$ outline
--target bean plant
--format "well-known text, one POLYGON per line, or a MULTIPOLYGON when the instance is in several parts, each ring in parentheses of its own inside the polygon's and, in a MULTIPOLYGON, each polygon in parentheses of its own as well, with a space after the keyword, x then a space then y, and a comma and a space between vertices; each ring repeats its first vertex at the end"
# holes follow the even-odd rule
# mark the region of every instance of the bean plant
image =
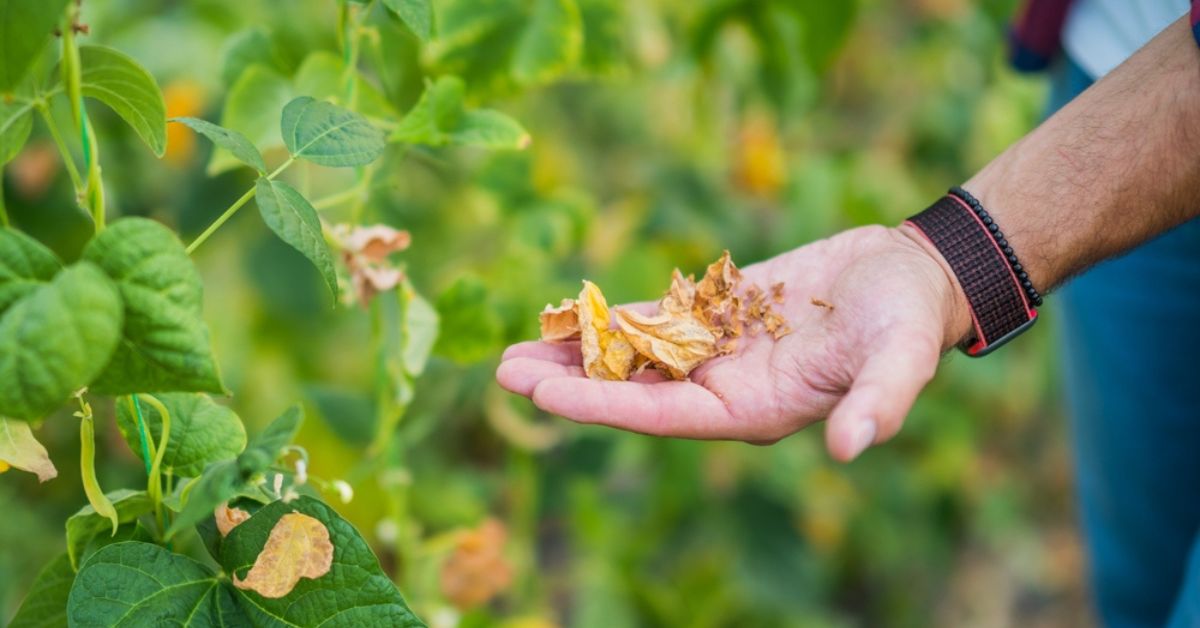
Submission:
MULTIPOLYGON (((80 211, 90 216, 95 230, 78 259, 69 263, 11 224, 0 197, 0 463, 49 479, 56 475, 52 457, 33 435, 43 421, 78 421, 81 452, 79 478, 88 502, 66 521, 66 551, 37 574, 12 626, 423 626, 359 532, 321 499, 348 492, 348 485, 308 475, 307 452, 291 443, 304 416, 300 405, 286 409, 262 431, 248 436, 242 420, 223 400, 229 395, 202 311, 202 280, 190 257, 246 206, 256 205, 263 225, 310 261, 333 297, 347 316, 370 316, 375 335, 378 416, 374 435, 364 449, 364 473, 389 455, 395 430, 437 335, 438 316, 387 256, 404 245, 394 231, 382 230, 383 254, 362 250, 373 232, 362 216, 383 157, 419 145, 461 144, 499 150, 524 148, 530 138, 518 122, 497 111, 466 106, 463 81, 449 74, 428 79, 422 97, 402 116, 374 84, 377 71, 362 52, 388 36, 428 40, 434 25, 430 0, 337 1, 337 49, 313 51, 290 84, 261 74, 259 65, 245 64, 229 92, 220 123, 196 118, 167 119, 163 96, 154 78, 137 60, 114 48, 84 44, 90 28, 81 21, 82 0, 0 0, 0 166, 19 154, 36 123, 43 126, 58 148, 80 211), (257 180, 195 238, 186 243, 170 227, 146 217, 114 217, 105 185, 103 142, 88 112, 99 104, 111 109, 156 156, 165 154, 168 124, 181 124, 215 144, 209 172, 249 168, 257 180), (295 513, 317 520, 333 549, 320 570, 296 573, 284 595, 269 597, 241 585, 295 513), (97 446, 97 423, 110 416, 145 471, 144 487, 101 487, 95 470, 115 453, 97 446), (323 198, 310 199, 301 182, 310 167, 352 171, 353 183, 323 198), (322 212, 335 207, 349 220, 333 226, 322 212), (375 28, 380 19, 403 23, 405 30, 375 28), (238 513, 231 528, 221 525, 228 513, 238 513)), ((549 69, 557 51, 538 48, 536 38, 515 52, 518 73, 535 78, 549 69)), ((307 537, 289 537, 291 555, 305 555, 318 545, 307 537)), ((258 43, 252 35, 231 42, 231 50, 252 56, 258 43)), ((556 3, 541 3, 550 20, 556 3)))

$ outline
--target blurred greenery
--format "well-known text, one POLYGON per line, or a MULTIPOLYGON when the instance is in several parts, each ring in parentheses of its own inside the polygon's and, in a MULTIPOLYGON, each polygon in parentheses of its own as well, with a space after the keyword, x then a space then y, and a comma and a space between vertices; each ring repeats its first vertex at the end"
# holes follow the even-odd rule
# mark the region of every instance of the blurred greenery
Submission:
MULTIPOLYGON (((205 309, 233 407, 253 432, 297 398, 315 415, 299 434, 314 477, 350 481, 355 498, 338 508, 370 541, 417 611, 433 626, 778 626, 1075 625, 1087 619, 1049 323, 986 361, 949 358, 895 440, 845 467, 829 461, 818 426, 771 447, 662 440, 564 423, 498 390, 491 377, 504 345, 537 336, 536 313, 591 278, 616 302, 657 298, 673 266, 695 272, 726 248, 744 265, 858 224, 896 223, 972 172, 1038 122, 1044 86, 1004 68, 1002 46, 1011 0, 434 0, 434 33, 423 44, 377 2, 362 4, 379 36, 364 43, 363 64, 371 69, 360 109, 373 118, 414 107, 427 80, 456 73, 467 85, 466 106, 499 110, 520 120, 533 139, 526 150, 489 152, 462 147, 391 149, 381 166, 366 207, 328 210, 334 223, 360 216, 412 232, 412 247, 400 255, 412 284, 440 313, 441 332, 425 373, 380 398, 373 330, 403 314, 332 306, 320 278, 305 260, 243 211, 195 256, 206 283, 205 309), (456 609, 440 571, 457 538, 491 516, 508 530, 502 556, 513 572, 489 603, 456 609), (376 441, 383 408, 407 405, 381 464, 363 469, 363 451, 376 441)), ((221 120, 276 141, 278 110, 290 97, 330 89, 329 63, 340 62, 336 0, 86 0, 87 42, 115 46, 147 66, 164 88, 169 115, 221 120)), ((171 124, 166 158, 158 160, 111 112, 95 108, 110 209, 119 214, 152 216, 193 238, 253 182, 249 172, 232 171, 186 128, 171 124)), ((44 486, 25 473, 0 476, 0 620, 11 616, 37 570, 63 550, 62 521, 83 503, 73 422, 50 419, 39 431, 61 474, 44 486)), ((15 223, 71 260, 92 231, 40 120, 24 153, 5 169, 5 194, 15 223)), ((109 408, 98 407, 102 484, 111 488, 140 485, 142 464, 123 442, 109 408)), ((291 182, 317 199, 355 184, 349 174, 303 165, 291 182)))

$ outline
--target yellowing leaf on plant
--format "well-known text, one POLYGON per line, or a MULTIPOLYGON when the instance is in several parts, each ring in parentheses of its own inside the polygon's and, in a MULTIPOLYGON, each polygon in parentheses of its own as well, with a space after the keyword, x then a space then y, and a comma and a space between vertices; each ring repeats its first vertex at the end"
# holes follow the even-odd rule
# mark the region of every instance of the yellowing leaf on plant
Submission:
POLYGON ((560 306, 556 308, 548 304, 539 316, 541 327, 541 340, 548 342, 558 342, 578 339, 581 333, 578 303, 573 299, 563 299, 560 306))
POLYGON ((689 313, 680 315, 665 311, 653 316, 645 316, 633 311, 618 309, 616 313, 617 323, 632 346, 641 354, 649 358, 651 362, 675 379, 684 379, 695 367, 717 354, 717 336, 689 313))
POLYGON ((266 598, 281 598, 291 592, 301 578, 316 579, 328 573, 331 568, 334 548, 328 530, 320 520, 304 514, 293 512, 282 516, 276 523, 262 549, 244 580, 233 574, 233 585, 240 589, 254 591, 266 598))
POLYGON ((459 532, 453 552, 442 566, 440 581, 442 593, 458 608, 465 611, 479 606, 510 586, 512 579, 512 568, 503 553, 508 534, 504 524, 497 520, 489 518, 476 528, 459 532))
POLYGON ((606 300, 597 286, 586 279, 578 301, 579 321, 581 332, 581 347, 584 369, 588 377, 612 380, 627 380, 633 370, 635 353, 632 346, 621 331, 609 329, 611 320, 606 300))
POLYGON ((46 449, 36 440, 28 423, 20 420, 0 418, 0 473, 11 467, 36 474, 41 483, 57 477, 57 470, 49 458, 46 449))
POLYGON ((231 507, 226 503, 222 503, 215 509, 214 514, 215 523, 222 538, 226 537, 232 529, 250 518, 250 513, 242 509, 235 507, 231 507))

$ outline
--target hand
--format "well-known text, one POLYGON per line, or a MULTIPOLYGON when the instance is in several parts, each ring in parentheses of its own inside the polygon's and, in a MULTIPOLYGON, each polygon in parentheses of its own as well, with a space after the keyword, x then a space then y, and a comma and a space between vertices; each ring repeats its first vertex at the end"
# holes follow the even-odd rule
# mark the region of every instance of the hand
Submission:
POLYGON ((704 439, 729 439, 769 445, 827 416, 826 441, 833 457, 850 461, 869 445, 887 440, 897 432, 921 389, 933 377, 941 351, 954 345, 971 327, 966 301, 944 261, 924 239, 909 228, 868 227, 851 230, 743 269, 744 280, 765 287, 785 281, 785 303, 776 307, 794 331, 776 342, 766 333, 740 339, 734 353, 708 361, 691 373, 689 381, 669 381, 650 371, 629 382, 585 379, 578 343, 551 344, 531 341, 509 347, 496 374, 505 389, 530 397, 539 408, 578 422, 601 424, 645 434, 704 439), (830 309, 812 304, 814 297, 834 306, 830 309))

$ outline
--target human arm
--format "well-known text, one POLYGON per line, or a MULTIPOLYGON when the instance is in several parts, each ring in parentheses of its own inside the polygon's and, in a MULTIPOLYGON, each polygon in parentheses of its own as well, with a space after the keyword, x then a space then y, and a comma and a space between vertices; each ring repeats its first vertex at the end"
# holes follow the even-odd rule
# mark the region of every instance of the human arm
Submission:
MULTIPOLYGON (((509 348, 496 376, 505 388, 531 397, 544 410, 576 420, 657 435, 773 442, 828 416, 827 443, 835 458, 847 460, 896 433, 918 394, 935 372, 940 353, 956 345, 971 329, 970 312, 961 289, 939 253, 910 226, 894 228, 871 227, 849 231, 744 269, 748 279, 765 286, 783 280, 788 287, 782 309, 795 331, 777 342, 763 336, 741 344, 735 353, 703 364, 687 382, 606 382, 582 378, 577 346, 526 343, 509 348), (811 306, 812 296, 834 303, 833 311, 811 306)), ((1045 290, 1100 259, 1114 255, 1195 215, 1200 207, 1200 74, 1200 56, 1185 20, 1180 20, 1110 75, 983 169, 964 186, 980 198, 1005 232, 1039 290, 1045 290)))

